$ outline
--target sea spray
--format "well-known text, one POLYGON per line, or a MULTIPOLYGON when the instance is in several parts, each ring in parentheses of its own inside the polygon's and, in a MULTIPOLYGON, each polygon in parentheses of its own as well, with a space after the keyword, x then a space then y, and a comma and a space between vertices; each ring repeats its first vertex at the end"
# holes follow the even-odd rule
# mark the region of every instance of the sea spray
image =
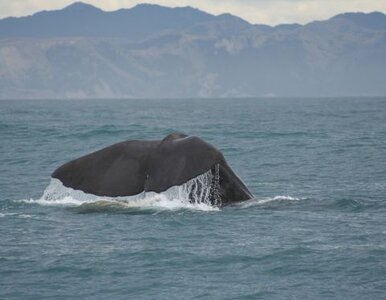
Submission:
POLYGON ((222 203, 219 194, 219 166, 216 164, 213 169, 206 172, 198 176, 179 186, 174 186, 161 193, 151 192, 143 192, 139 194, 131 196, 114 197, 98 196, 64 186, 60 180, 52 178, 49 184, 46 188, 41 198, 36 200, 26 200, 25 202, 51 206, 59 205, 60 206, 69 206, 94 205, 107 207, 112 205, 124 208, 150 208, 170 210, 178 209, 211 210, 218 210, 218 206, 222 203))

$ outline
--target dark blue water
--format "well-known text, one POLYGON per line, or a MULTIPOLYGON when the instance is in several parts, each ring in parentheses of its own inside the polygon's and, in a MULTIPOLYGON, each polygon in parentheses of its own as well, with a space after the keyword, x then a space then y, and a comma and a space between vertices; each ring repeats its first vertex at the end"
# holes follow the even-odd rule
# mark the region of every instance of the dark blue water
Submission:
POLYGON ((13 299, 240 299, 386 299, 386 99, 359 99, 274 99, 94 101, 1 101, 0 109, 0 299, 13 299), (229 163, 257 198, 244 204, 215 210, 169 205, 166 200, 133 207, 90 206, 63 201, 51 205, 40 198, 50 182, 50 174, 58 166, 69 160, 119 141, 130 139, 160 139, 175 130, 199 136, 221 149, 229 163))

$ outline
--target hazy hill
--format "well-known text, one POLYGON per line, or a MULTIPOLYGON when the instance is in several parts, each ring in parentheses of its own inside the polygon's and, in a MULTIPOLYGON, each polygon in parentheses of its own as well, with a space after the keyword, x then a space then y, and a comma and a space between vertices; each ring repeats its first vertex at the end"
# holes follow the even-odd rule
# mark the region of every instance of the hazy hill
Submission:
POLYGON ((3 19, 0 23, 0 38, 20 37, 24 38, 71 37, 114 37, 125 38, 133 40, 140 40, 167 29, 176 30, 185 29, 195 24, 211 20, 215 17, 199 10, 187 7, 183 8, 168 8, 156 5, 152 5, 146 4, 138 5, 131 9, 121 9, 117 11, 109 12, 105 12, 91 5, 80 2, 76 2, 71 5, 61 10, 40 12, 30 16, 18 18, 9 18, 3 19))
POLYGON ((274 27, 251 24, 235 16, 227 14, 215 16, 190 7, 172 8, 145 4, 112 12, 106 12, 87 4, 77 2, 61 10, 40 12, 30 16, 18 18, 8 18, 0 20, 0 98, 45 98, 140 97, 220 97, 243 96, 313 96, 386 95, 386 16, 381 13, 349 13, 338 15, 326 21, 317 21, 305 25, 287 24, 274 27))

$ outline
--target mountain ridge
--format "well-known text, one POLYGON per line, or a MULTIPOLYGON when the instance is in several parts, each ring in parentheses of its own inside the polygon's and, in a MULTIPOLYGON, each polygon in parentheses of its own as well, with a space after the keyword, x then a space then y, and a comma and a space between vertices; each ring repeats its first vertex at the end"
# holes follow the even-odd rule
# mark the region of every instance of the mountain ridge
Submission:
POLYGON ((383 80, 386 76, 386 17, 382 12, 362 13, 344 13, 322 21, 315 21, 305 24, 283 24, 275 26, 251 24, 239 17, 229 14, 213 15, 191 7, 170 8, 152 4, 140 4, 132 8, 106 12, 94 6, 80 2, 76 2, 60 10, 38 12, 31 16, 0 19, 0 98, 115 98, 220 97, 291 96, 319 96, 386 95, 386 85, 383 80))
MULTIPOLYGON (((37 12, 29 16, 13 17, 8 17, 0 19, 0 38, 9 37, 16 37, 17 33, 13 31, 14 35, 12 35, 12 31, 7 33, 5 29, 1 30, 6 22, 13 22, 13 25, 18 22, 27 22, 25 21, 39 22, 35 19, 54 15, 54 19, 47 20, 51 22, 54 20, 61 21, 56 18, 71 17, 73 22, 75 17, 82 17, 81 22, 87 22, 83 16, 92 14, 93 17, 100 17, 94 21, 111 23, 113 18, 129 18, 136 17, 136 22, 140 18, 148 18, 156 15, 161 18, 166 16, 161 13, 169 13, 168 18, 173 13, 181 14, 180 18, 192 17, 195 24, 207 21, 212 21, 216 19, 228 19, 234 21, 238 21, 253 26, 258 26, 275 29, 276 28, 290 28, 307 26, 316 22, 324 22, 338 20, 348 20, 359 25, 375 28, 386 28, 386 15, 378 11, 368 13, 358 12, 347 12, 336 15, 326 20, 317 20, 301 25, 296 23, 290 24, 280 24, 273 26, 262 24, 252 24, 245 20, 239 17, 229 13, 223 13, 218 15, 214 15, 190 6, 178 7, 168 7, 155 4, 144 3, 135 5, 131 8, 123 8, 112 11, 105 11, 93 5, 81 1, 77 1, 61 9, 37 12)), ((29 36, 27 32, 19 37, 46 37, 61 36, 61 32, 51 33, 51 36, 40 32, 33 36, 29 36)), ((87 32, 80 36, 88 36, 87 32)), ((64 36, 72 36, 69 32, 64 36)), ((99 36, 95 33, 89 36, 99 36)), ((121 37, 126 37, 123 35, 115 35, 121 37)), ((38 28, 44 32, 43 28, 38 28)), ((118 25, 116 21, 114 25, 118 25)), ((26 29, 22 27, 20 30, 26 29)), ((55 27, 55 24, 50 24, 55 27)))

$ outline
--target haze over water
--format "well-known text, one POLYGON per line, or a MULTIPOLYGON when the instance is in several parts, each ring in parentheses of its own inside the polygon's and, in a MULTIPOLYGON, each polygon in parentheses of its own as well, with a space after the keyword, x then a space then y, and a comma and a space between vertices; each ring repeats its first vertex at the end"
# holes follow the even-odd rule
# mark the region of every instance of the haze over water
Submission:
POLYGON ((337 299, 382 299, 386 293, 386 175, 385 168, 386 146, 386 98, 348 98, 301 99, 112 100, 77 101, 0 101, 0 299, 17 299, 79 298, 86 299, 187 299, 191 298, 230 299, 337 299), (220 149, 229 163, 257 198, 250 201, 219 209, 193 205, 160 195, 138 203, 96 203, 88 199, 78 199, 76 192, 54 202, 42 197, 53 170, 67 161, 117 142, 129 139, 160 139, 174 131, 200 136, 220 149))

